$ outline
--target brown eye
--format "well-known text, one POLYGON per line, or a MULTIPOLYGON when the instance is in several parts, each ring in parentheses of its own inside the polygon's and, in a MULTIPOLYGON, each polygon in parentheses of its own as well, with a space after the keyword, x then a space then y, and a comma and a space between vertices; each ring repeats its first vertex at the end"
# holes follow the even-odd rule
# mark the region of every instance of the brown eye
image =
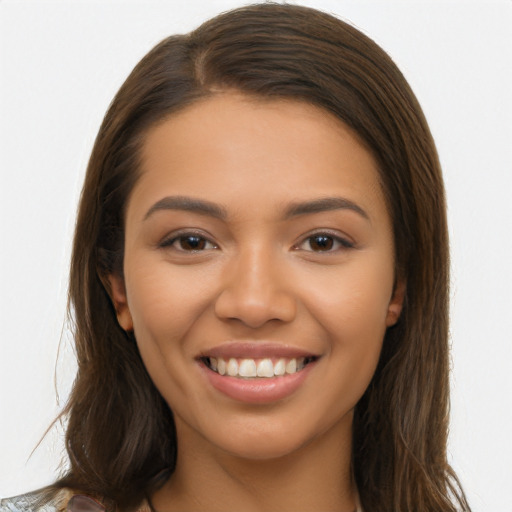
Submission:
POLYGON ((211 249, 215 249, 216 247, 212 242, 202 236, 192 233, 187 234, 183 234, 172 238, 163 242, 160 247, 164 248, 169 247, 182 252, 198 252, 211 249))
POLYGON ((299 244, 296 248, 307 251, 319 253, 324 252, 334 252, 338 250, 353 248, 354 244, 343 238, 327 233, 318 233, 307 237, 301 244, 299 244))
POLYGON ((176 240, 182 250, 189 251, 199 251, 203 250, 206 246, 207 242, 204 238, 194 235, 188 235, 186 236, 181 236, 176 240))
POLYGON ((309 238, 309 243, 311 250, 316 251, 327 251, 331 250, 334 245, 334 241, 333 237, 324 235, 316 235, 309 238))

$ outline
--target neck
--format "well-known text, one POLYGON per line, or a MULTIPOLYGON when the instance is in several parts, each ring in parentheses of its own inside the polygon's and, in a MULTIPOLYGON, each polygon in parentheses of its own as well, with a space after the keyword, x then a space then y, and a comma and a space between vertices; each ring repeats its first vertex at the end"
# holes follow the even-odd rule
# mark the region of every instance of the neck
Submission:
POLYGON ((190 436, 186 427, 177 421, 178 444, 179 448, 176 470, 170 479, 152 498, 153 507, 158 512, 193 510, 256 512, 272 510, 283 512, 292 511, 329 510, 343 512, 354 512, 356 508, 356 494, 351 471, 351 430, 352 416, 346 419, 308 444, 286 455, 266 460, 251 460, 235 456, 211 445, 198 436, 190 436))

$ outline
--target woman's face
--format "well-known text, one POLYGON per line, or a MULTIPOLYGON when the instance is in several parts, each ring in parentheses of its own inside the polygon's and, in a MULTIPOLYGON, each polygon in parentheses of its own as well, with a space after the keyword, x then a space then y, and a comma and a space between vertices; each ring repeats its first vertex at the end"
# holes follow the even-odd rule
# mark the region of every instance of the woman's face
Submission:
POLYGON ((262 101, 227 93, 208 98, 168 118, 149 132, 144 146, 141 176, 127 206, 124 271, 124 282, 112 276, 113 297, 121 326, 135 333, 141 356, 153 381, 174 413, 179 441, 250 458, 269 458, 291 453, 334 430, 349 434, 353 409, 367 387, 376 368, 386 328, 396 322, 401 309, 402 285, 394 292, 394 254, 392 230, 374 159, 347 127, 326 112, 304 103, 284 100, 262 101))

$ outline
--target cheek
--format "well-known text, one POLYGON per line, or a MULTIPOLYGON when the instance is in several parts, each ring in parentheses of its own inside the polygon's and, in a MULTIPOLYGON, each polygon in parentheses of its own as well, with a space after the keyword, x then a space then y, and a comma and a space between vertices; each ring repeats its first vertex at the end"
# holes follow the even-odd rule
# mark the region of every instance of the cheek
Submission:
POLYGON ((339 335, 348 342, 356 337, 362 342, 368 335, 371 339, 378 334, 377 338, 381 338, 385 331, 387 314, 393 287, 393 272, 391 263, 385 259, 367 258, 368 261, 358 262, 331 273, 326 272, 323 276, 316 276, 315 286, 307 287, 310 295, 309 303, 314 311, 314 314, 333 336, 339 335))
POLYGON ((386 328, 386 320, 393 284, 392 263, 381 260, 371 265, 348 266, 336 275, 326 276, 316 282, 317 287, 310 287, 309 310, 312 315, 322 327, 326 338, 326 344, 333 371, 331 378, 341 380, 347 385, 343 388, 353 390, 353 399, 356 403, 371 380, 379 359, 386 328))
POLYGON ((131 262, 125 277, 130 310, 133 319, 135 332, 139 343, 146 343, 148 338, 158 344, 178 343, 202 313, 209 306, 211 291, 211 284, 190 267, 177 269, 165 261, 157 262, 147 262, 142 260, 131 262))
POLYGON ((148 261, 142 257, 137 260, 133 258, 125 266, 125 279, 130 311, 133 320, 134 332, 143 362, 154 383, 170 406, 178 410, 185 409, 190 396, 190 391, 187 386, 188 376, 185 361, 190 360, 191 348, 187 342, 187 334, 195 328, 208 303, 204 281, 193 276, 191 271, 181 268, 177 271, 166 261, 148 261))

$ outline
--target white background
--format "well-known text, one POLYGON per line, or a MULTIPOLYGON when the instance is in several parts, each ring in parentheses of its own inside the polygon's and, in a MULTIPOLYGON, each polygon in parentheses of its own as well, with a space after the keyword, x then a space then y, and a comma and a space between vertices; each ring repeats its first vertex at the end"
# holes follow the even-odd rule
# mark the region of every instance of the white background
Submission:
MULTIPOLYGON (((62 453, 61 429, 54 429, 29 459, 31 452, 58 411, 56 389, 64 402, 74 373, 73 355, 65 325, 66 279, 76 203, 91 146, 105 110, 119 86, 137 61, 155 44, 169 34, 188 31, 215 13, 243 4, 234 0, 200 0, 148 2, 78 1, 40 2, 0 0, 0 215, 0 497, 25 492, 53 481, 62 453)), ((301 3, 336 13, 369 34, 391 54, 410 82, 425 111, 438 146, 447 188, 452 249, 452 423, 449 448, 450 458, 463 483, 475 512, 512 512, 512 376, 512 2, 379 1, 310 0, 301 3)))

